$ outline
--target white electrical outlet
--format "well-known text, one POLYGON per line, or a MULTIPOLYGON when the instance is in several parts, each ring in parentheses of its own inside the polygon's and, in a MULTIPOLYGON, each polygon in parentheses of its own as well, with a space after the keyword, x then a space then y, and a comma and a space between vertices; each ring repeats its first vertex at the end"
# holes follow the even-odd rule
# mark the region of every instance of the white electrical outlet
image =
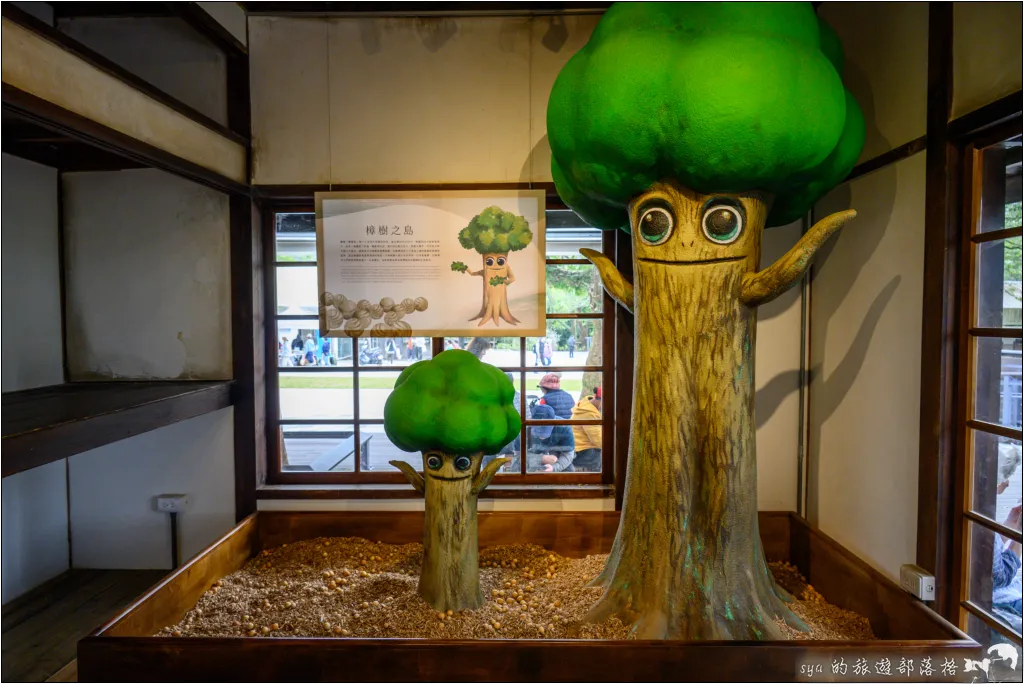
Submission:
POLYGON ((935 579, 933 575, 919 566, 912 564, 905 564, 901 566, 900 577, 900 585, 908 592, 922 600, 927 601, 931 601, 935 599, 935 579))
POLYGON ((189 500, 188 495, 182 494, 164 494, 156 496, 156 510, 160 512, 174 513, 182 512, 189 504, 189 500))

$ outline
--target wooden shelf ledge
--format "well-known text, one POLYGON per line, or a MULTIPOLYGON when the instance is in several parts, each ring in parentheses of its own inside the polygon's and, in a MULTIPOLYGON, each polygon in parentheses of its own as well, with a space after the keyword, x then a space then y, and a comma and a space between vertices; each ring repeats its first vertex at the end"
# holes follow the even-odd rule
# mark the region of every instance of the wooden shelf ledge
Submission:
MULTIPOLYGON (((283 485, 279 484, 264 485, 257 489, 257 499, 319 499, 418 499, 423 497, 407 484, 369 484, 356 484, 283 485)), ((600 499, 614 497, 613 485, 591 484, 539 484, 511 485, 491 484, 482 495, 480 499, 600 499)))
POLYGON ((231 381, 140 381, 136 382, 93 382, 71 383, 2 394, 2 476, 6 477, 41 465, 232 405, 231 381))

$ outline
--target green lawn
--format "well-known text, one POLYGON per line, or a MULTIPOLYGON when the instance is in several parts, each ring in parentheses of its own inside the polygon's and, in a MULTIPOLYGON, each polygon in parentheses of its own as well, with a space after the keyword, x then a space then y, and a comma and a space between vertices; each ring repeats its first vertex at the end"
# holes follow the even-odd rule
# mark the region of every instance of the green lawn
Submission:
MULTIPOLYGON (((301 376, 286 376, 280 377, 279 384, 282 389, 353 389, 353 377, 331 377, 318 374, 309 374, 301 376)), ((394 383, 400 373, 386 376, 377 375, 361 377, 359 386, 363 389, 393 389, 394 383)), ((563 378, 561 382, 561 388, 572 393, 577 393, 581 390, 582 379, 563 378)), ((528 392, 540 392, 534 387, 529 387, 530 383, 535 385, 539 378, 532 380, 528 378, 528 392)))

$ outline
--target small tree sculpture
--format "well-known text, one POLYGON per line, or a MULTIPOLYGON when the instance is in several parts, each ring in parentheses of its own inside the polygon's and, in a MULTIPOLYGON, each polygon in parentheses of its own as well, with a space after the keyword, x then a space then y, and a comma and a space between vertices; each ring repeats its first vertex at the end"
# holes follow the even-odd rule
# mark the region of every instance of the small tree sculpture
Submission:
POLYGON ((477 498, 509 458, 496 458, 481 470, 483 454, 494 454, 519 434, 521 420, 513 404, 514 387, 505 374, 466 351, 448 349, 431 360, 414 363, 401 373, 383 411, 386 436, 401 450, 409 452, 422 451, 424 465, 422 477, 410 464, 398 460, 389 462, 400 469, 415 489, 425 495, 424 555, 419 584, 419 594, 438 611, 478 608, 483 602, 478 575, 477 498))
POLYGON ((851 171, 864 142, 864 123, 859 108, 842 84, 842 51, 834 32, 818 20, 810 3, 638 3, 616 3, 605 13, 586 46, 571 58, 557 78, 549 100, 547 129, 552 150, 552 172, 560 197, 592 225, 605 229, 621 228, 632 234, 634 282, 629 282, 600 252, 581 250, 599 269, 607 292, 636 315, 633 408, 622 518, 607 564, 595 583, 606 590, 590 616, 596 621, 615 613, 633 625, 638 638, 778 639, 775 617, 803 626, 783 602, 790 597, 775 585, 767 569, 758 531, 754 410, 754 349, 757 309, 799 281, 819 246, 855 214, 850 210, 822 219, 778 262, 759 272, 762 229, 795 221, 851 171))
MULTIPOLYGON (((466 249, 474 250, 482 255, 483 268, 469 274, 481 277, 483 286, 482 305, 478 314, 469 320, 481 319, 478 328, 489 320, 499 326, 499 318, 513 325, 520 323, 509 311, 506 287, 516 281, 508 259, 509 252, 522 250, 531 243, 533 235, 525 218, 503 210, 494 205, 485 209, 470 221, 469 225, 459 232, 459 243, 466 249)), ((461 262, 452 262, 452 270, 464 273, 469 272, 469 267, 461 262)))

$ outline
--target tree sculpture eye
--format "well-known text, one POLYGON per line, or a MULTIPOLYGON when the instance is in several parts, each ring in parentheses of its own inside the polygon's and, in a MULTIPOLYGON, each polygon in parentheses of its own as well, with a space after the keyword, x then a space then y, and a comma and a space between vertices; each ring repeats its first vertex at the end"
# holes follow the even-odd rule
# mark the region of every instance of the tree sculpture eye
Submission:
POLYGON ((454 462, 455 468, 460 471, 464 471, 470 468, 471 463, 471 459, 466 456, 458 456, 454 462))
POLYGON ((503 257, 499 257, 497 261, 498 266, 504 266, 506 262, 505 258, 503 257))
POLYGON ((730 244, 738 238, 742 231, 744 223, 744 213, 742 207, 725 200, 711 200, 706 206, 702 219, 702 228, 705 235, 713 242, 720 244, 730 244))
POLYGON ((488 266, 492 266, 494 265, 494 261, 493 257, 487 257, 485 260, 485 264, 488 266))
POLYGON ((665 242, 671 234, 674 227, 674 219, 672 214, 666 207, 653 207, 643 211, 639 221, 639 228, 642 239, 649 244, 656 245, 665 242))
POLYGON ((443 462, 441 457, 437 455, 430 455, 426 460, 427 467, 432 470, 437 470, 441 468, 443 462))

